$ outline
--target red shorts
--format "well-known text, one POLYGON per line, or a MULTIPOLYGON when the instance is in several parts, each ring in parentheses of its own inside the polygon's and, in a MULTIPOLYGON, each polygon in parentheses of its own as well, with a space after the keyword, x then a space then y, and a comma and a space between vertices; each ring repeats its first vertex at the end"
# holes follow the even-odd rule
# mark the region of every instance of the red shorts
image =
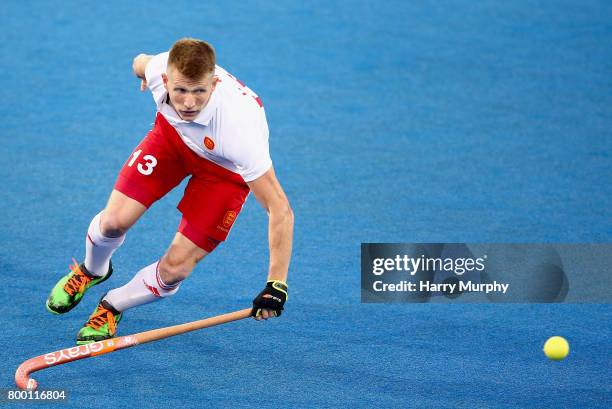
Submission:
POLYGON ((200 247, 209 252, 213 250, 218 243, 225 240, 249 193, 249 189, 241 176, 199 156, 186 146, 176 131, 159 112, 154 127, 140 143, 122 167, 114 188, 147 207, 149 207, 175 187, 187 176, 191 176, 182 198, 177 207, 184 216, 177 230, 200 247))

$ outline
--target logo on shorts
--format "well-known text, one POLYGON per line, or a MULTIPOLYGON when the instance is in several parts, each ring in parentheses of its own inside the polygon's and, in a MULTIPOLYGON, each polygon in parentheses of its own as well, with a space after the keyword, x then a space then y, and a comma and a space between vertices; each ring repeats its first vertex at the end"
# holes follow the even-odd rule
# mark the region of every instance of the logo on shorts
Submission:
POLYGON ((207 149, 212 150, 214 149, 215 145, 213 141, 209 136, 205 136, 204 141, 204 145, 207 149))
POLYGON ((227 228, 231 227, 231 226, 235 220, 235 219, 237 215, 235 211, 227 211, 224 217, 223 222, 223 226, 227 228))

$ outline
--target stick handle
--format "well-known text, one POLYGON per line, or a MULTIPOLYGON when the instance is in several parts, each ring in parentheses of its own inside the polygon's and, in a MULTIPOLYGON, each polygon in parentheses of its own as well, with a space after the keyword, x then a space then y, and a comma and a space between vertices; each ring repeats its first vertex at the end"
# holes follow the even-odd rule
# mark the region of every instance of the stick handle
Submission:
POLYGON ((133 335, 138 344, 142 344, 193 331, 218 325, 246 318, 250 316, 252 309, 250 308, 224 314, 213 317, 191 322, 163 328, 143 332, 133 335))
POLYGON ((138 345, 205 328, 214 326, 249 317, 251 313, 251 308, 245 309, 209 318, 178 325, 143 332, 132 335, 124 336, 83 345, 67 348, 28 359, 19 366, 15 374, 15 382, 20 389, 29 390, 35 390, 38 385, 37 381, 30 377, 30 374, 39 370, 58 365, 78 360, 108 353, 138 345))

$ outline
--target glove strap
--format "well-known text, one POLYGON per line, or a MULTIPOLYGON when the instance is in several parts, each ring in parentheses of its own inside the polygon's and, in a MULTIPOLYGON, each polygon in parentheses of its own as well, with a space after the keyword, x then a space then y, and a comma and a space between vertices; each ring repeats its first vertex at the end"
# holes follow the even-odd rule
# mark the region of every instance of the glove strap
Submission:
POLYGON ((267 281, 267 286, 269 286, 275 289, 284 293, 287 300, 288 298, 288 287, 286 283, 286 282, 279 280, 271 280, 267 281))

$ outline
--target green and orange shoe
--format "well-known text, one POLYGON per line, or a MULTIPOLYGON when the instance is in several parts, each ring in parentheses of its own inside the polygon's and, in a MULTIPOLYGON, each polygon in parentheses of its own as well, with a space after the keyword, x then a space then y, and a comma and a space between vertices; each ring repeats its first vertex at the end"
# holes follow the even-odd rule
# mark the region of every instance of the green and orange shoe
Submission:
POLYGON ((77 334, 77 345, 82 345, 103 340, 112 338, 115 336, 117 329, 117 325, 120 321, 122 317, 122 313, 114 309, 108 302, 101 299, 95 310, 89 318, 89 319, 77 334))
POLYGON ((111 276, 113 271, 111 262, 109 265, 109 270, 106 275, 99 277, 91 275, 87 270, 83 264, 79 264, 73 259, 74 264, 69 267, 71 271, 56 283, 49 296, 46 302, 46 307, 49 312, 56 314, 62 314, 67 312, 74 308, 81 300, 85 293, 89 288, 106 280, 111 276))

